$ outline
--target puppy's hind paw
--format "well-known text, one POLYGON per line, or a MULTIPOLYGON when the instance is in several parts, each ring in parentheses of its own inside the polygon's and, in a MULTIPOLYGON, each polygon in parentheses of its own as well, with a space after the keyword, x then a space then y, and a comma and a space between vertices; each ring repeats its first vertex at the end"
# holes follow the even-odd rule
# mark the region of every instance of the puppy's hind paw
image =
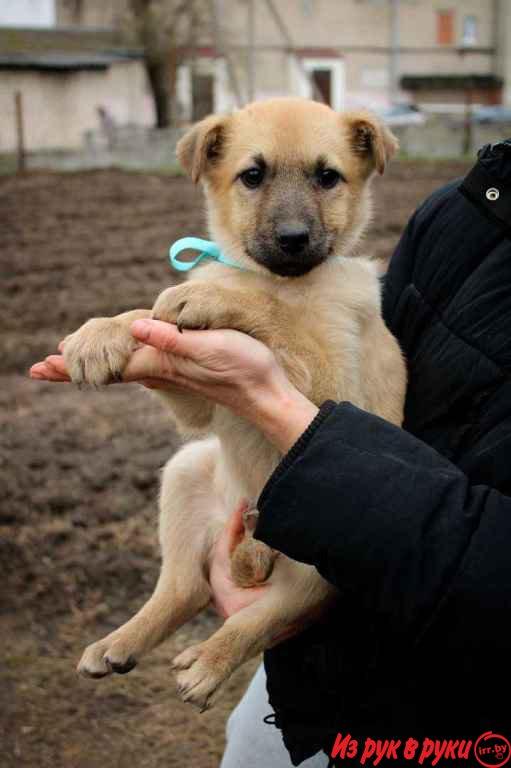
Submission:
POLYGON ((171 665, 173 670, 177 672, 178 671, 189 669, 192 664, 198 659, 201 654, 201 645, 198 644, 187 649, 174 658, 171 665))
POLYGON ((185 651, 175 658, 172 665, 175 670, 179 670, 177 676, 178 693, 184 702, 188 702, 196 706, 203 712, 212 707, 215 701, 217 691, 228 675, 220 665, 213 664, 208 659, 203 645, 196 645, 185 651))
POLYGON ((136 667, 137 662, 133 655, 119 642, 111 642, 106 638, 87 647, 77 667, 77 671, 81 676, 96 679, 104 677, 113 673, 118 674, 126 674, 136 667))

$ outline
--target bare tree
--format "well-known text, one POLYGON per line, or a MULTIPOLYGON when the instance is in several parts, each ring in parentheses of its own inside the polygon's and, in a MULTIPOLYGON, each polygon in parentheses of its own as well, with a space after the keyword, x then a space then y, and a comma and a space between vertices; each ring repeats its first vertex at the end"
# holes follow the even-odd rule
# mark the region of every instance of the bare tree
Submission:
POLYGON ((189 48, 193 47, 193 42, 207 13, 204 0, 130 0, 130 6, 137 38, 144 49, 146 69, 154 100, 156 115, 156 124, 158 128, 167 127, 171 121, 170 107, 175 89, 178 65, 189 48))

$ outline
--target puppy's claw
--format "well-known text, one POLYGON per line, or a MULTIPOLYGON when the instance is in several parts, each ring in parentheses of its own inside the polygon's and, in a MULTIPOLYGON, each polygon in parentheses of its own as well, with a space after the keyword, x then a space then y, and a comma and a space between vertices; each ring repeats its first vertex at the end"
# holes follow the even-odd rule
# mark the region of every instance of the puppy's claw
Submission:
POLYGON ((98 679, 104 677, 113 673, 118 674, 127 674, 137 665, 137 661, 131 645, 129 649, 125 644, 121 644, 112 637, 107 637, 102 640, 96 642, 86 648, 78 665, 78 672, 83 676, 98 679))
POLYGON ((190 321, 182 320, 177 319, 176 323, 178 330, 181 334, 185 330, 208 330, 208 325, 204 323, 194 323, 190 321))
POLYGON ((137 662, 133 656, 129 656, 123 663, 112 661, 107 655, 104 659, 106 664, 114 673, 122 675, 127 674, 137 666, 137 662))
POLYGON ((85 678, 94 679, 100 679, 109 675, 109 671, 103 672, 89 672, 87 669, 81 668, 77 670, 79 675, 85 678))

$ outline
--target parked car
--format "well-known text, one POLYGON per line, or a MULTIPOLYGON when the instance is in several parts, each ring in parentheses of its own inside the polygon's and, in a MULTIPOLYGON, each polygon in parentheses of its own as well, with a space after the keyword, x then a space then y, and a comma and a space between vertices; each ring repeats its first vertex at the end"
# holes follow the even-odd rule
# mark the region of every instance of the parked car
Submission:
POLYGON ((497 105, 495 106, 483 106, 474 108, 472 114, 472 118, 475 123, 482 124, 491 124, 504 123, 511 124, 511 107, 497 105))
POLYGON ((379 111, 380 116, 388 126, 423 125, 426 121, 426 117, 415 104, 394 104, 379 111))

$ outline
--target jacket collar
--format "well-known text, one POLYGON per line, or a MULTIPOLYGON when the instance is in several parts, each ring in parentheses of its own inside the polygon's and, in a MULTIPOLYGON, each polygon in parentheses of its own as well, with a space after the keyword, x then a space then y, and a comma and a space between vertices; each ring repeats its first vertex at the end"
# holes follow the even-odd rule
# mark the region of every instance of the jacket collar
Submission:
POLYGON ((511 139, 503 142, 485 145, 478 153, 478 161, 465 178, 460 187, 460 191, 488 217, 501 225, 511 228, 511 139))

